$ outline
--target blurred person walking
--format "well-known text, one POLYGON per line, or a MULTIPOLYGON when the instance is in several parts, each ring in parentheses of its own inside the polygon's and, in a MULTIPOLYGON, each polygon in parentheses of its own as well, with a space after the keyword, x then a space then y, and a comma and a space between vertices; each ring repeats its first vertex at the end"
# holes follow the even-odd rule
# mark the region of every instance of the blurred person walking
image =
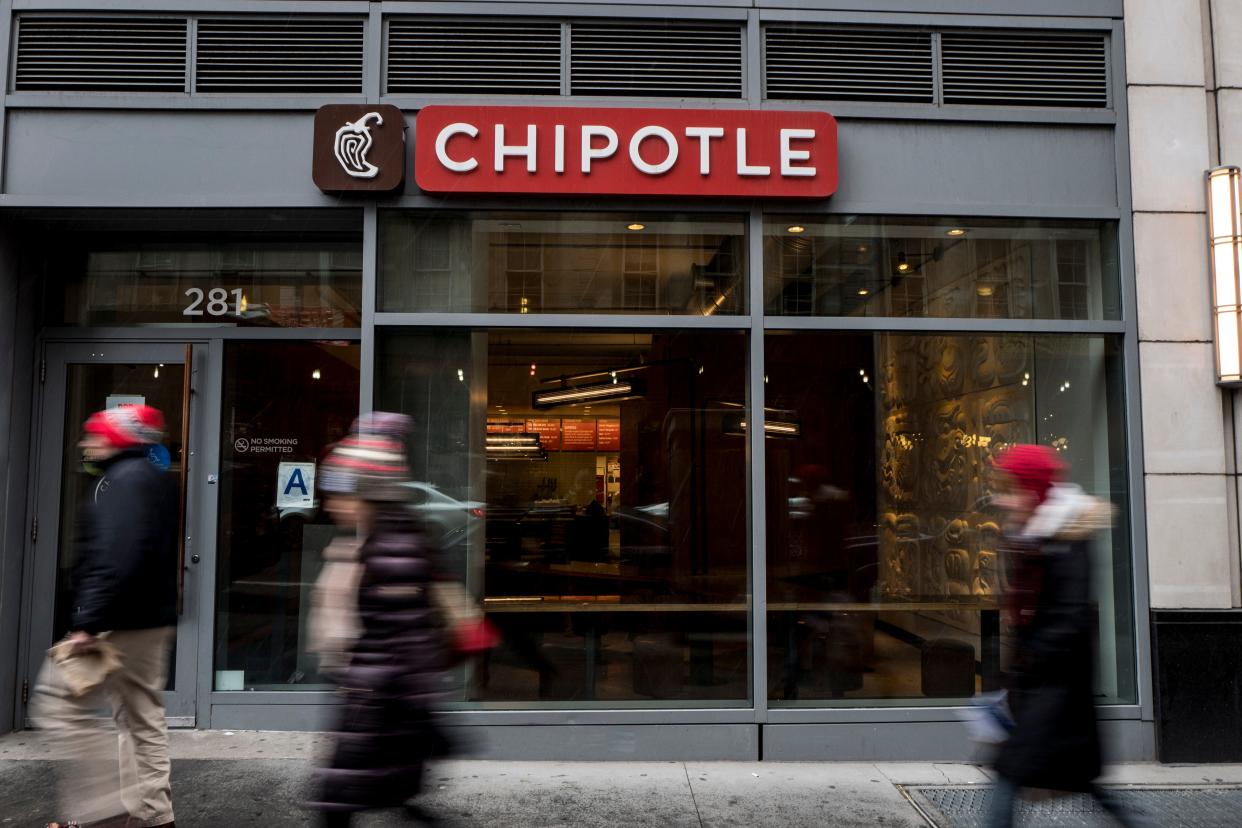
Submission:
POLYGON ((355 527, 359 538, 356 604, 358 628, 342 633, 353 641, 335 667, 342 699, 334 749, 328 766, 316 771, 316 795, 307 806, 321 812, 324 827, 349 826, 354 813, 370 809, 405 808, 408 815, 427 823, 433 821, 409 800, 420 792, 424 762, 444 749, 432 719, 432 705, 441 692, 448 653, 438 613, 432 605, 433 553, 410 508, 405 444, 411 428, 408 416, 380 412, 363 415, 327 458, 319 475, 326 508, 341 527, 355 527))
POLYGON ((161 441, 165 424, 159 410, 143 405, 128 405, 95 413, 86 421, 80 447, 85 465, 100 477, 84 506, 72 579, 73 599, 70 633, 51 652, 40 673, 31 709, 36 724, 50 732, 54 749, 72 760, 70 776, 60 784, 61 818, 85 825, 134 828, 173 825, 167 728, 161 694, 166 685, 170 645, 175 635, 177 588, 177 492, 164 473, 148 459, 148 447, 161 441), (115 732, 97 717, 106 706, 111 708, 115 732), (93 659, 105 665, 82 668, 93 659))
POLYGON ((1091 537, 1112 525, 1112 505, 1084 493, 1078 486, 1063 482, 1066 466, 1054 450, 1042 445, 1014 445, 998 456, 993 465, 1001 474, 1005 492, 994 500, 1005 512, 1009 586, 1005 599, 1008 620, 1016 631, 1007 692, 1014 725, 1006 741, 1001 744, 994 768, 998 775, 986 824, 990 828, 1013 826, 1014 809, 1021 787, 1092 794, 1123 826, 1143 826, 1149 824, 1120 803, 1114 794, 1094 784, 1101 771, 1101 752, 1094 705, 1095 611, 1091 589, 1091 537))

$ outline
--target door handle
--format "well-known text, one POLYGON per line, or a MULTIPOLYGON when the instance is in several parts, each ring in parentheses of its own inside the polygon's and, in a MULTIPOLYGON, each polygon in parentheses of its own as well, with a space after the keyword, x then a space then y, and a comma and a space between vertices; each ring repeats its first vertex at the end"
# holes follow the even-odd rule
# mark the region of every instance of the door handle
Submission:
POLYGON ((200 556, 197 554, 193 554, 191 557, 191 562, 197 565, 200 561, 200 556))

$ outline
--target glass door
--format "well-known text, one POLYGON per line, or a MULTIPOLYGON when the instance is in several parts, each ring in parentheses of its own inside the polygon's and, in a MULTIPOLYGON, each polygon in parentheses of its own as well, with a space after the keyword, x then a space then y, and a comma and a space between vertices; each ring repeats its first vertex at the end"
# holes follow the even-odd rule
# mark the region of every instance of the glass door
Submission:
POLYGON ((208 500, 188 472, 201 463, 200 414, 205 410, 197 393, 204 370, 208 346, 171 343, 55 343, 47 345, 38 448, 36 506, 32 556, 34 576, 28 674, 32 684, 49 646, 69 631, 72 571, 75 563, 79 513, 98 481, 83 464, 78 446, 83 422, 95 411, 126 404, 147 404, 162 411, 167 433, 162 444, 151 449, 150 460, 166 473, 178 492, 179 621, 164 699, 171 725, 190 726, 194 724, 199 600, 195 575, 207 551, 194 542, 208 500))

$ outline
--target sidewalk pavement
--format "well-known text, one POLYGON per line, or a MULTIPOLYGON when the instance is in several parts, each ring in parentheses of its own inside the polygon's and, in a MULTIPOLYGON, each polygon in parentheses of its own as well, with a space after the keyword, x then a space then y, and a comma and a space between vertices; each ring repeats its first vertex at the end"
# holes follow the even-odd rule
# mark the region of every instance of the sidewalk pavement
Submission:
MULTIPOLYGON (((579 828, 598 826, 803 826, 920 828, 929 824, 911 802, 903 786, 947 785, 986 786, 990 779, 987 769, 964 763, 603 762, 541 762, 449 760, 432 764, 427 773, 423 805, 452 826, 571 826, 579 828)), ((283 827, 313 825, 313 817, 300 808, 315 759, 325 752, 330 740, 323 734, 275 732, 173 731, 172 736, 174 803, 179 828, 283 827)), ((27 731, 0 737, 0 826, 40 826, 55 814, 54 771, 42 734, 27 731)), ((1104 783, 1121 785, 1170 786, 1242 785, 1242 765, 1177 766, 1129 764, 1110 767, 1104 783)), ((394 814, 373 814, 355 823, 362 826, 408 825, 394 814)))

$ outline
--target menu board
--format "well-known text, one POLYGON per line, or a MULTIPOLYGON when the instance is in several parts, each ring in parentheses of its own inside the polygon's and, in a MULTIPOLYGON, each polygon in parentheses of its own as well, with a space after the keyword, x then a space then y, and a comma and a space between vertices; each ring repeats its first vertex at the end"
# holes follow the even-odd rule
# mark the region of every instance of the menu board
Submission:
POLYGON ((526 419, 525 424, 525 431, 533 433, 537 433, 540 437, 540 442, 543 450, 562 450, 561 420, 557 418, 540 418, 538 419, 526 419))
POLYGON ((569 451, 594 451, 596 447, 596 423, 595 419, 583 420, 564 419, 563 424, 563 449, 569 451))
POLYGON ((505 419, 495 419, 489 418, 487 422, 487 433, 492 434, 519 433, 523 433, 526 429, 525 423, 521 421, 513 421, 505 419))
POLYGON ((619 452, 621 448, 621 424, 619 419, 597 419, 597 450, 603 452, 619 452))

